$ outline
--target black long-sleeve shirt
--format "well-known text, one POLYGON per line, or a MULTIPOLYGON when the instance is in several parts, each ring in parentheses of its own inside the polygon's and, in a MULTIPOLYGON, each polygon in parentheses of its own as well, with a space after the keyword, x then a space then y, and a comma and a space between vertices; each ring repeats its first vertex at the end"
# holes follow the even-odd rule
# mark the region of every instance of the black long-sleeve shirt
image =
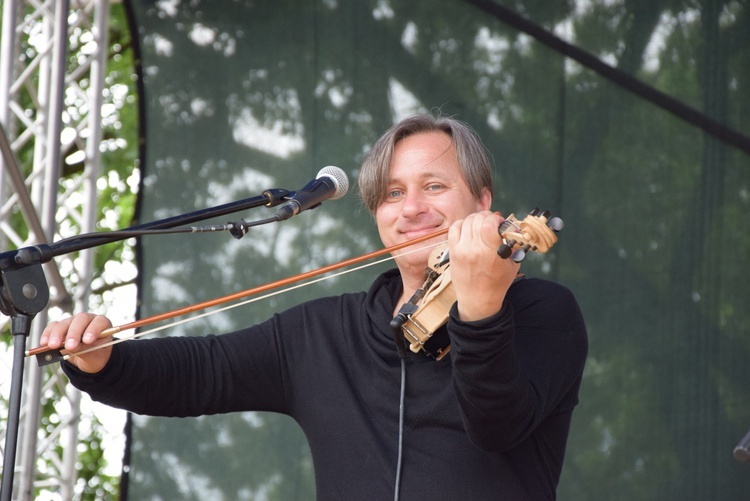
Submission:
MULTIPOLYGON (((271 411, 289 415, 299 423, 309 442, 315 471, 317 498, 323 500, 393 498, 398 442, 400 363, 389 325, 401 287, 400 275, 394 270, 379 277, 369 291, 314 300, 287 310, 256 326, 220 336, 153 339, 116 345, 108 365, 98 374, 87 376, 68 364, 64 368, 75 386, 89 393, 94 400, 140 414, 182 417, 250 410, 271 411)), ((576 405, 588 343, 583 319, 573 295, 563 286, 544 280, 524 279, 511 286, 502 310, 490 318, 468 324, 457 319, 455 304, 447 326, 452 351, 440 362, 419 354, 407 353, 404 444, 400 494, 403 500, 423 499, 442 500, 470 499, 533 500, 553 499, 562 466, 572 411, 576 405)))

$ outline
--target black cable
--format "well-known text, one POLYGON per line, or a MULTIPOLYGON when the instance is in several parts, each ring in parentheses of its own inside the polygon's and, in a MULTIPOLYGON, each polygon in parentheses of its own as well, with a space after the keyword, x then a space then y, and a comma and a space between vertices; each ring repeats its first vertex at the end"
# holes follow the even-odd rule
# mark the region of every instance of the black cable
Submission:
POLYGON ((238 239, 247 234, 249 228, 261 225, 279 221, 279 217, 275 215, 271 217, 251 222, 248 222, 243 219, 235 222, 230 222, 224 225, 218 225, 183 227, 156 229, 134 229, 116 230, 104 232, 96 232, 86 233, 59 240, 55 244, 63 244, 81 239, 85 239, 100 238, 104 236, 112 238, 127 238, 138 237, 148 235, 161 235, 183 233, 212 233, 216 232, 229 231, 234 237, 238 239))
POLYGON ((394 492, 394 501, 398 501, 399 499, 400 482, 401 478, 403 445, 404 425, 404 419, 406 372, 406 362, 405 358, 401 358, 401 382, 399 408, 399 420, 398 443, 398 456, 396 470, 396 476, 394 492))

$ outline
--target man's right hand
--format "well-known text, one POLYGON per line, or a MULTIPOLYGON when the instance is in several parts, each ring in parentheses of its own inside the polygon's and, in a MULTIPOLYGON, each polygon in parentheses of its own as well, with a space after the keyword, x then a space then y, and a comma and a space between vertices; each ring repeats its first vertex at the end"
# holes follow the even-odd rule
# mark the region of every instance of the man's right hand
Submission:
POLYGON ((40 345, 49 347, 51 349, 64 349, 66 355, 70 355, 68 361, 84 372, 95 373, 103 369, 112 354, 112 347, 108 346, 79 356, 74 355, 79 351, 108 342, 111 339, 99 337, 100 333, 106 329, 112 327, 112 323, 107 317, 88 313, 80 313, 72 317, 69 317, 59 321, 51 322, 44 330, 40 339, 40 345))

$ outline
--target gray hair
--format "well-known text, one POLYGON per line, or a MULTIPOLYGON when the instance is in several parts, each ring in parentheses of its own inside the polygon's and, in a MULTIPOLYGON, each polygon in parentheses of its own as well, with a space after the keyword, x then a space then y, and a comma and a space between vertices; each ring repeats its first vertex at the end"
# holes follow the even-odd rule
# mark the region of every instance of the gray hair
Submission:
POLYGON ((364 205, 373 215, 386 196, 390 165, 396 143, 405 138, 419 133, 442 132, 450 137, 455 148, 458 162, 464 179, 475 199, 479 200, 485 188, 492 194, 492 170, 488 153, 475 131, 467 124, 454 118, 446 117, 435 118, 429 115, 422 114, 411 116, 397 123, 387 130, 374 144, 363 160, 358 178, 360 196, 364 205))

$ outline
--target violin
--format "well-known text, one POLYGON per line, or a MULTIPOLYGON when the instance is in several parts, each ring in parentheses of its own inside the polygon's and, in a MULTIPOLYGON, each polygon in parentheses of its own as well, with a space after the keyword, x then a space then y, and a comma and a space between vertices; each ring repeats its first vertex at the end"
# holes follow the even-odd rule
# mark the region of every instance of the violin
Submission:
MULTIPOLYGON (((452 285, 450 274, 450 260, 446 242, 431 251, 425 271, 425 280, 423 284, 401 308, 390 324, 398 347, 402 346, 404 339, 409 343, 411 352, 417 353, 421 351, 438 361, 443 359, 450 350, 450 343, 446 329, 439 329, 447 323, 450 309, 456 301, 456 295, 452 285)), ((498 231, 504 241, 497 249, 498 256, 503 259, 512 259, 516 262, 522 262, 529 251, 545 253, 557 242, 556 233, 563 230, 564 222, 558 217, 550 218, 550 212, 536 208, 520 221, 512 214, 499 226, 498 231)), ((524 275, 519 274, 517 281, 524 275)))
MULTIPOLYGON (((448 351, 447 333, 440 333, 439 328, 446 323, 450 308, 456 300, 450 280, 447 242, 433 250, 426 272, 428 276, 424 284, 401 309, 391 323, 394 332, 405 331, 401 339, 408 339, 414 352, 422 350, 434 358, 441 359, 448 351)), ((124 331, 136 329, 161 321, 173 318, 271 290, 337 270, 417 244, 447 233, 447 228, 424 236, 363 255, 269 283, 149 317, 107 329, 99 334, 99 338, 108 338, 124 331)), ((564 223, 558 218, 549 219, 549 212, 536 209, 522 221, 518 221, 512 214, 498 229, 504 241, 497 252, 504 259, 511 258, 520 263, 529 250, 545 252, 558 240, 553 232, 561 230, 564 223)), ((64 354, 65 349, 50 349, 44 345, 26 351, 26 356, 36 356, 39 367, 69 359, 70 354, 64 354)), ((89 348, 76 353, 80 355, 129 338, 125 338, 89 348)), ((147 331, 128 337, 133 338, 151 331, 147 331)))

